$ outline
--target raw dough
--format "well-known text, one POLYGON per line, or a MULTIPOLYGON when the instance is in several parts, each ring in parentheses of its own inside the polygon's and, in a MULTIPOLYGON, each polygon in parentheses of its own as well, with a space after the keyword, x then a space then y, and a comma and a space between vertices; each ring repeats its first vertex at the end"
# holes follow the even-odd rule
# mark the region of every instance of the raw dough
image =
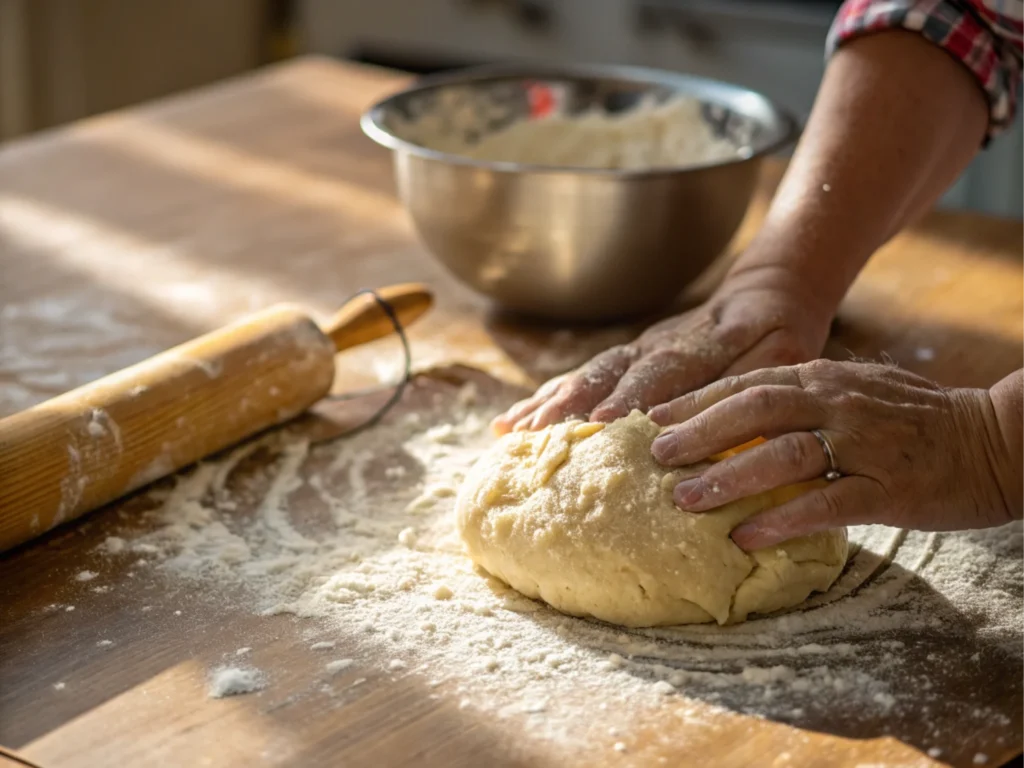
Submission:
POLYGON ((764 613, 797 605, 813 591, 826 591, 844 567, 847 554, 846 529, 827 531, 747 554, 730 540, 729 531, 748 516, 799 495, 814 484, 792 486, 727 505, 711 513, 685 513, 672 504, 672 490, 678 481, 697 472, 698 466, 670 472, 656 463, 650 453, 651 443, 661 430, 643 414, 637 411, 608 425, 573 421, 536 431, 507 434, 474 465, 457 499, 458 524, 469 555, 482 568, 529 597, 543 600, 560 611, 632 627, 709 622, 728 623, 744 621, 750 613, 764 613))
POLYGON ((571 115, 557 113, 542 118, 518 120, 492 132, 486 132, 486 122, 478 110, 459 105, 457 95, 452 93, 452 103, 440 104, 428 113, 407 121, 395 115, 393 128, 401 138, 432 149, 478 160, 555 167, 640 170, 698 165, 736 159, 744 156, 745 148, 717 135, 704 117, 701 101, 678 97, 661 103, 649 98, 629 111, 611 114, 598 110, 571 115), (466 133, 482 134, 473 144, 466 141, 466 133))

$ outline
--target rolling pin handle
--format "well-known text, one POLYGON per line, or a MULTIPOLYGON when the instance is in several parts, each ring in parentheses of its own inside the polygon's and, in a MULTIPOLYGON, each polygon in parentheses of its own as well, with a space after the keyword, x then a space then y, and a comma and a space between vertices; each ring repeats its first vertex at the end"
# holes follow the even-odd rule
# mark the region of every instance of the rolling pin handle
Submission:
MULTIPOLYGON (((339 352, 346 349, 382 338, 395 332, 393 321, 370 292, 358 295, 346 303, 322 329, 324 334, 330 338, 339 352)), ((405 283, 386 287, 372 292, 389 304, 402 326, 406 327, 430 309, 433 303, 433 295, 426 286, 416 283, 405 283)))

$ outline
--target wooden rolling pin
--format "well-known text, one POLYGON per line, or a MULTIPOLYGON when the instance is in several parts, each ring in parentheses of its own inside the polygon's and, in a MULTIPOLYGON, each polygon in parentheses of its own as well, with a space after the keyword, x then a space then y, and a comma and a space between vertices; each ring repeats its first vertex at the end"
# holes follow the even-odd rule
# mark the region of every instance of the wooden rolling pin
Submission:
MULTIPOLYGON (((286 305, 273 307, 0 421, 0 553, 269 427, 290 420, 329 393, 334 377, 334 353, 394 333, 393 323, 371 294, 361 294, 345 305, 323 329, 299 308, 286 305)), ((429 309, 433 297, 423 285, 405 283, 376 292, 392 306, 403 325, 409 324, 429 309)))

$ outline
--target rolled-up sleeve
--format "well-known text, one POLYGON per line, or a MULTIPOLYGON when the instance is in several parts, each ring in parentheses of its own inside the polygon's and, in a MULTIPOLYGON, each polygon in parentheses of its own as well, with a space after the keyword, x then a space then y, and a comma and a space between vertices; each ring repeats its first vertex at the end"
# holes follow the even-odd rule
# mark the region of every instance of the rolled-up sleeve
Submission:
POLYGON ((844 43, 859 36, 893 28, 900 28, 918 33, 945 50, 969 69, 985 92, 990 108, 988 138, 995 136, 1011 124, 1016 110, 1021 79, 1020 19, 992 12, 992 5, 1019 9, 1020 5, 1010 0, 998 3, 979 4, 979 9, 964 0, 846 0, 835 18, 828 37, 827 52, 829 56, 844 43))

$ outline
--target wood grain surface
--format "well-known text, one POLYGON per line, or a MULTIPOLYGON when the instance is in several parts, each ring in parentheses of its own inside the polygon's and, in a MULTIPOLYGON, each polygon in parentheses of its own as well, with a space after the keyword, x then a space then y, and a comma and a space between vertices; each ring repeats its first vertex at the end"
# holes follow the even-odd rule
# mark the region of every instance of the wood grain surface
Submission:
POLYGON ((298 307, 280 305, 245 316, 236 322, 122 370, 0 420, 0 464, 5 482, 0 483, 0 552, 16 546, 272 426, 289 421, 323 398, 333 386, 335 352, 395 334, 395 322, 408 327, 429 309, 433 296, 420 284, 381 286, 375 296, 363 293, 345 304, 321 329, 298 307), (394 321, 377 301, 388 302, 394 321))
MULTIPOLYGON (((577 330, 568 342, 560 329, 516 323, 455 282, 423 251, 395 199, 388 155, 358 133, 360 110, 403 82, 393 73, 310 58, 162 103, 85 122, 0 148, 0 416, 13 413, 279 301, 297 302, 324 318, 356 290, 402 281, 423 281, 437 293, 437 308, 409 332, 419 365, 463 362, 513 385, 532 385, 636 334, 640 326, 577 330)), ((574 761, 430 692, 421 678, 374 672, 329 705, 308 685, 315 672, 299 622, 286 616, 255 617, 223 592, 131 577, 128 572, 104 574, 118 589, 98 594, 72 578, 90 563, 91 551, 120 516, 131 515, 135 500, 108 508, 0 558, 0 741, 46 766, 195 765, 564 765, 574 761), (204 696, 206 670, 238 646, 253 646, 254 662, 277 670, 274 687, 263 695, 211 701, 204 696)), ((1019 222, 936 212, 876 254, 844 304, 827 352, 832 356, 890 357, 903 366, 951 386, 987 386, 1022 365, 1022 234, 1019 222)), ((928 764, 920 750, 877 731, 855 739, 732 714, 698 735, 668 709, 632 727, 628 753, 598 743, 579 764, 836 766, 928 764)), ((334 390, 346 391, 396 377, 402 360, 395 340, 384 340, 339 355, 334 390)), ((1020 701, 1011 696, 1006 702, 1011 723, 1000 733, 947 734, 952 763, 970 766, 972 756, 957 742, 984 743, 990 764, 999 764, 1022 751, 1020 701)), ((772 163, 732 252, 752 236, 782 169, 772 163)), ((721 272, 725 260, 681 301, 694 301, 721 272)), ((1001 677, 993 668, 976 684, 986 693, 1001 677)))

